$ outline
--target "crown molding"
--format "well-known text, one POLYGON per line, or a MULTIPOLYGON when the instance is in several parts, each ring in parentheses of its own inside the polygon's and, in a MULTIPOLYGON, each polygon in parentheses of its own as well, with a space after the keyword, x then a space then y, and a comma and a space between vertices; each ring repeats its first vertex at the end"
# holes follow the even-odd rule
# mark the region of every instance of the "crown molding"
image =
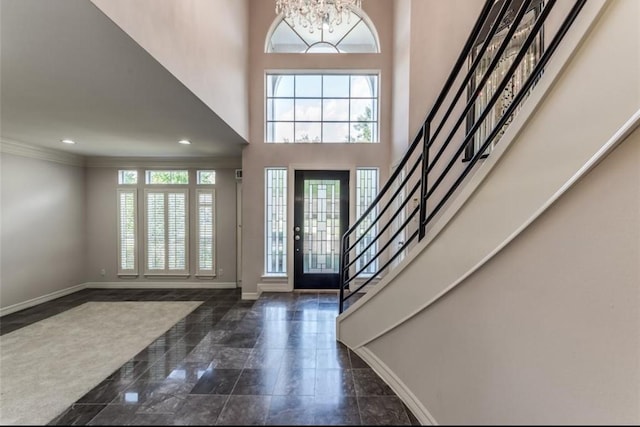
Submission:
POLYGON ((37 146, 17 141, 4 138, 0 138, 0 152, 19 156, 58 163, 66 165, 84 167, 85 165, 85 157, 80 155, 69 153, 63 151, 50 148, 37 146))
POLYGON ((127 157, 86 157, 86 167, 97 168, 180 168, 184 167, 205 168, 228 169, 237 169, 242 167, 242 160, 240 156, 237 157, 189 157, 185 158, 127 157))

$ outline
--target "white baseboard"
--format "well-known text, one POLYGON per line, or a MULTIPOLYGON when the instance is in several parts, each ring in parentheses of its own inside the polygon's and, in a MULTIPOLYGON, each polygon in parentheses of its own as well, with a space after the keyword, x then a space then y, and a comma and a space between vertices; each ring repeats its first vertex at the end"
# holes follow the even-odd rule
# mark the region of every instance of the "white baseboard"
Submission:
POLYGON ((164 282, 134 282, 136 281, 126 282, 85 282, 86 288, 95 289, 146 289, 150 288, 163 289, 189 289, 236 289, 236 282, 209 282, 205 283, 195 282, 164 282))
POLYGON ((411 411, 422 425, 438 425, 437 421, 404 383, 393 371, 372 352, 364 346, 357 349, 352 350, 362 358, 389 386, 411 411))
POLYGON ((243 292, 242 295, 242 300, 256 300, 259 298, 260 294, 260 292, 243 292))
POLYGON ((74 286, 70 287, 60 290, 35 298, 19 303, 8 306, 0 309, 0 316, 4 316, 27 308, 59 298, 73 293, 81 290, 86 288, 86 284, 81 284, 74 286))
POLYGON ((261 294, 263 292, 292 292, 293 290, 287 282, 281 283, 258 283, 257 288, 258 286, 258 294, 261 294))

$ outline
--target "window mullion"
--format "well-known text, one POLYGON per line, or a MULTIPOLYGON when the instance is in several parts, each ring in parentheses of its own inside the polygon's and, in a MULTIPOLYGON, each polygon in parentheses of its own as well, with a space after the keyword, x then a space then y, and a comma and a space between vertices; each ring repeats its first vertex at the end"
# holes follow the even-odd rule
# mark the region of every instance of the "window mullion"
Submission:
POLYGON ((325 75, 321 75, 321 80, 320 97, 321 107, 320 132, 321 140, 320 138, 321 143, 325 143, 324 134, 324 85, 325 75))
POLYGON ((348 130, 348 138, 349 142, 352 142, 353 137, 352 139, 351 130, 351 104, 352 100, 351 93, 351 76, 349 77, 348 92, 349 90, 348 106, 348 114, 347 118, 348 130))
POLYGON ((297 94, 296 90, 297 86, 297 77, 298 76, 294 75, 293 84, 293 134, 292 138, 294 144, 296 141, 296 126, 297 128, 296 122, 297 124, 296 117, 296 102, 297 94))

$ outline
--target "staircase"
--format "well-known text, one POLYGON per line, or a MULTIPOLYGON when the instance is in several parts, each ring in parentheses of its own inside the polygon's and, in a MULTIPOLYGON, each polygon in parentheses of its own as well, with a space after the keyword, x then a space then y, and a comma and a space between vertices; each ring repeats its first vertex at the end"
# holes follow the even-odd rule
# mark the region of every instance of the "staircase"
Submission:
POLYGON ((368 362, 425 424, 534 423, 638 423, 640 419, 640 338, 640 313, 638 306, 640 219, 638 112, 640 108, 640 4, 632 1, 487 1, 447 81, 408 150, 377 198, 342 238, 340 314, 337 321, 338 338, 368 362), (603 182, 623 192, 603 190, 603 182), (605 210, 599 200, 610 202, 605 210))

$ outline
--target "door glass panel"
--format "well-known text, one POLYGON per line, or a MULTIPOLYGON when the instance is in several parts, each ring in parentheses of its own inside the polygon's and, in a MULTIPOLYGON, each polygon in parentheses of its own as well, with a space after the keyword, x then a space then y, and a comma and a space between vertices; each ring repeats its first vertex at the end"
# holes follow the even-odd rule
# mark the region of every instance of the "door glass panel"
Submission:
POLYGON ((303 220, 304 240, 303 273, 326 273, 333 274, 339 272, 340 226, 340 180, 304 179, 304 209, 303 220))

